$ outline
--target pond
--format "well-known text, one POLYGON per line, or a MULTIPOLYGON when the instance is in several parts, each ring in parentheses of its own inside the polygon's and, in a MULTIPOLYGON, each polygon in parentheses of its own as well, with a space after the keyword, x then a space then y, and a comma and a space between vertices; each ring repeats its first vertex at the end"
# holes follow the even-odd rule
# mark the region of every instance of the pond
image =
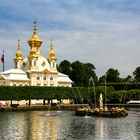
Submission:
POLYGON ((73 111, 40 111, 18 112, 1 112, 0 115, 0 139, 3 140, 139 140, 140 138, 140 109, 132 109, 128 111, 128 116, 124 118, 113 118, 91 117, 83 117, 75 116, 73 111))

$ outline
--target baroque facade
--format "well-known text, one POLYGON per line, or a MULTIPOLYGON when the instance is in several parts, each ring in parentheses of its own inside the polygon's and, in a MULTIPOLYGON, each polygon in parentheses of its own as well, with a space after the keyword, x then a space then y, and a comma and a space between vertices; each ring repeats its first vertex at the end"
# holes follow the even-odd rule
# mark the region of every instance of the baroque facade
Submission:
POLYGON ((47 58, 40 53, 40 48, 43 42, 38 36, 36 22, 34 22, 34 28, 32 37, 28 40, 28 43, 30 47, 29 55, 27 56, 23 59, 22 57, 22 53, 20 47, 20 40, 18 40, 18 47, 17 52, 16 52, 14 61, 15 67, 14 69, 11 69, 0 73, 0 85, 5 86, 56 86, 71 87, 72 83, 72 82, 68 76, 59 72, 58 71, 56 65, 56 55, 54 49, 54 47, 52 41, 51 42, 50 46, 50 50, 48 54, 47 58))

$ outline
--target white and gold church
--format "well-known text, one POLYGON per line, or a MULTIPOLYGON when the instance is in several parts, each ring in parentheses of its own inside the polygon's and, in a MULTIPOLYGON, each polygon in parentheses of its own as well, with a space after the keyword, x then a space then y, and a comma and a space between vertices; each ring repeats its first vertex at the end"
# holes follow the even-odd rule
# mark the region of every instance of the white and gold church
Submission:
POLYGON ((36 22, 34 22, 34 28, 32 37, 28 40, 28 43, 30 47, 29 55, 24 58, 23 60, 22 55, 22 54, 20 46, 20 40, 18 40, 18 47, 17 52, 16 52, 14 61, 15 67, 14 69, 10 69, 6 71, 0 73, 0 85, 3 86, 53 86, 58 87, 56 86, 70 87, 72 86, 72 82, 68 76, 59 72, 58 71, 56 65, 56 55, 54 51, 54 47, 52 41, 51 42, 50 46, 50 50, 47 57, 43 56, 40 52, 40 48, 43 42, 38 36, 36 22))

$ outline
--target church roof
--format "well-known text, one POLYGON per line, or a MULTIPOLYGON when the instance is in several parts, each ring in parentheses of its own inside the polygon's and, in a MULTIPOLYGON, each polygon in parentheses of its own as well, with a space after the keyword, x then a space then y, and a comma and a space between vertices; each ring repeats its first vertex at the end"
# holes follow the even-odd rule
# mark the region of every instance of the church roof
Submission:
POLYGON ((28 80, 27 81, 29 80, 27 73, 19 69, 10 69, 8 70, 0 73, 0 75, 6 80, 26 80, 24 81, 28 80))
POLYGON ((72 83, 73 82, 68 76, 68 75, 63 74, 59 72, 58 75, 58 82, 67 82, 72 83))
POLYGON ((8 70, 7 70, 3 72, 0 73, 1 74, 7 74, 16 73, 21 74, 25 74, 25 72, 19 69, 10 69, 8 70))

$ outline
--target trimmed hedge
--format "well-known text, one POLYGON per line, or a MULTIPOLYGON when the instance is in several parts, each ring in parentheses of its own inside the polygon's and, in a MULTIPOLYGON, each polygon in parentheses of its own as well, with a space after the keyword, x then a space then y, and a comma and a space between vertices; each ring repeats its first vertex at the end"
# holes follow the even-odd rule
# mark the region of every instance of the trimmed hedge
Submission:
MULTIPOLYGON (((72 88, 68 87, 47 87, 29 86, 22 87, 20 86, 15 87, 9 86, 0 86, 0 100, 21 100, 26 99, 24 100, 35 99, 63 99, 86 98, 94 97, 94 93, 96 92, 97 97, 99 97, 98 93, 103 93, 103 95, 105 91, 105 87, 103 86, 97 87, 94 92, 93 88, 76 87, 72 88)), ((112 87, 107 87, 107 92, 109 93, 114 90, 112 87)))
POLYGON ((111 85, 110 87, 100 86, 96 87, 95 90, 92 88, 76 87, 72 88, 66 87, 46 87, 30 86, 20 87, 4 86, 0 86, 0 100, 22 100, 39 99, 43 99, 47 100, 56 99, 60 100, 63 99, 73 99, 78 103, 94 103, 96 98, 97 103, 99 98, 100 93, 102 93, 104 98, 105 97, 106 97, 106 101, 109 103, 123 103, 125 100, 125 102, 129 100, 140 100, 140 90, 136 90, 136 89, 125 91, 126 90, 121 90, 115 91, 113 87, 111 85), (106 87, 106 91, 107 91, 105 96, 105 89, 106 87))

